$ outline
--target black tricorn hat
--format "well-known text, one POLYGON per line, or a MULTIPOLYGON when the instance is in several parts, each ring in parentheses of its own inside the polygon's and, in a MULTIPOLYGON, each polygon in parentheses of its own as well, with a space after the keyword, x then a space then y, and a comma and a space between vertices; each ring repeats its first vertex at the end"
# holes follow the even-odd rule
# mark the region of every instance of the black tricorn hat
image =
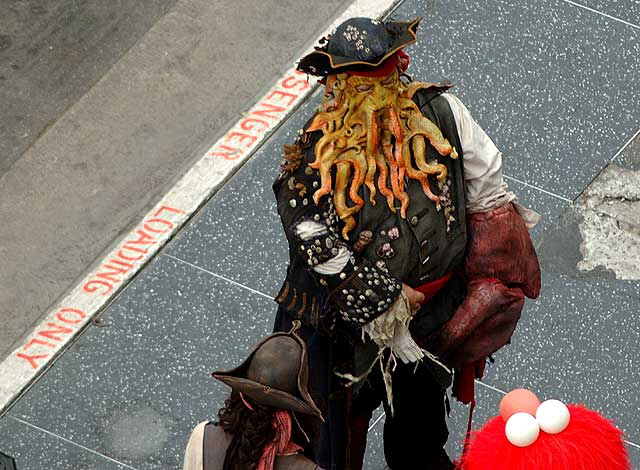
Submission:
POLYGON ((322 76, 339 73, 348 70, 359 70, 366 71, 378 67, 388 58, 403 48, 415 42, 417 28, 422 18, 417 17, 407 22, 387 21, 383 22, 369 18, 357 17, 347 20, 338 26, 334 34, 330 36, 322 47, 316 47, 314 51, 302 58, 298 64, 297 70, 311 75, 322 76))
POLYGON ((259 404, 266 405, 281 409, 313 415, 323 419, 321 412, 313 401, 307 389, 309 368, 308 367, 306 346, 303 340, 295 333, 300 326, 300 321, 295 321, 290 332, 279 332, 270 335, 260 341, 241 365, 231 370, 213 372, 212 376, 259 404))

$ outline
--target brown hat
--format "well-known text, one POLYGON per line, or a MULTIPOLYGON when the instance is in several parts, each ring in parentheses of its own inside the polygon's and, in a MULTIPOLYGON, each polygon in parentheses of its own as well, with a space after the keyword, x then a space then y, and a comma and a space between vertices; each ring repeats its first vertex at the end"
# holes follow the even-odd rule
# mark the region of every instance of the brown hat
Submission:
POLYGON ((300 321, 295 321, 290 332, 279 332, 268 336, 260 341, 241 365, 231 370, 213 372, 212 376, 259 404, 271 406, 275 408, 304 413, 317 416, 322 420, 322 414, 313 401, 307 389, 308 379, 308 369, 306 344, 295 332, 300 326, 300 321))

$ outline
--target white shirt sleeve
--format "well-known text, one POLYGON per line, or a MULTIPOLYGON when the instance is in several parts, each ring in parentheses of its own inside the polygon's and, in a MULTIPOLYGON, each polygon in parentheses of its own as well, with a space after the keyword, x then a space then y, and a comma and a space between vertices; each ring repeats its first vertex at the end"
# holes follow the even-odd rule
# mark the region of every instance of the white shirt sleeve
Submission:
POLYGON ((486 212, 512 202, 530 229, 540 220, 539 214, 516 203, 516 195, 509 191, 502 175, 502 155, 493 142, 473 118, 464 104, 452 94, 445 93, 441 95, 446 99, 453 113, 462 147, 464 166, 464 175, 466 186, 466 206, 468 213, 486 212))
POLYGON ((195 427, 191 435, 186 448, 184 457, 183 470, 203 470, 203 449, 204 429, 207 423, 208 422, 202 422, 195 427))

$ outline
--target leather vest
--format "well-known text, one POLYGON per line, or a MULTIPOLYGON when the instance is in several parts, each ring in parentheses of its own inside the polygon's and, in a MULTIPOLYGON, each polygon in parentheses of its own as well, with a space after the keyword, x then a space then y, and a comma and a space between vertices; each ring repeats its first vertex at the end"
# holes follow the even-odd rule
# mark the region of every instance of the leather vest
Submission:
MULTIPOLYGON (((222 470, 226 454, 227 449, 231 442, 232 438, 220 427, 212 423, 208 423, 204 428, 203 449, 203 470, 222 470)), ((274 464, 274 470, 317 470, 318 466, 306 457, 300 454, 286 456, 276 456, 274 464)))
MULTIPOLYGON (((385 198, 378 192, 375 206, 367 202, 356 216, 357 225, 350 237, 352 245, 366 229, 374 235, 361 254, 372 263, 384 266, 394 278, 411 286, 421 285, 439 278, 458 267, 463 262, 466 244, 465 195, 463 168, 463 153, 453 114, 446 99, 440 95, 447 87, 433 87, 417 91, 413 98, 424 115, 437 125, 443 134, 456 149, 459 155, 457 159, 440 156, 432 146, 427 144, 427 161, 436 160, 448 168, 447 178, 441 183, 430 177, 432 191, 444 200, 439 208, 426 196, 417 180, 409 180, 405 189, 410 199, 406 217, 402 218, 398 209, 395 213, 389 209, 385 198)), ((276 298, 281 307, 293 317, 313 326, 323 328, 323 324, 330 324, 330 320, 325 318, 330 310, 327 300, 329 293, 327 288, 318 283, 298 253, 298 247, 290 246, 290 262, 286 280, 276 298)), ((303 181, 313 177, 307 165, 315 160, 314 151, 315 144, 322 134, 318 130, 302 147, 301 165, 293 172, 281 174, 274 184, 274 190, 285 231, 290 230, 294 220, 286 220, 286 206, 290 201, 283 196, 286 192, 283 188, 293 175, 296 181, 303 181)), ((368 189, 363 186, 359 195, 368 202, 368 189)))
MULTIPOLYGON (((442 182, 436 182, 434 178, 430 178, 432 191, 441 197, 442 202, 438 208, 424 193, 420 184, 414 180, 408 180, 406 192, 410 200, 405 219, 401 218, 399 206, 395 213, 389 209, 385 199, 379 192, 376 196, 376 205, 366 203, 358 213, 356 231, 353 238, 357 240, 360 233, 365 230, 370 231, 374 236, 363 252, 366 259, 384 262, 392 276, 411 286, 421 285, 442 277, 462 263, 466 244, 465 193, 462 163, 462 150, 453 116, 445 98, 418 92, 415 100, 425 116, 436 124, 459 153, 458 159, 440 156, 431 145, 427 145, 427 161, 436 160, 447 167, 447 178, 442 182)), ((368 195, 362 197, 368 201, 368 195)))

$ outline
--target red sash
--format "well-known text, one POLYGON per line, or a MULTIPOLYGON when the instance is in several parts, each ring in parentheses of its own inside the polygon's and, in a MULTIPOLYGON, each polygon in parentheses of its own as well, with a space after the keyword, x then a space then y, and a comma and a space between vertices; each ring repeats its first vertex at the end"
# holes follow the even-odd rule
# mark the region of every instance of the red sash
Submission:
POLYGON ((442 277, 433 281, 427 283, 413 288, 422 293, 425 298, 423 302, 424 304, 434 298, 441 289, 450 279, 453 275, 453 272, 449 272, 442 277))

